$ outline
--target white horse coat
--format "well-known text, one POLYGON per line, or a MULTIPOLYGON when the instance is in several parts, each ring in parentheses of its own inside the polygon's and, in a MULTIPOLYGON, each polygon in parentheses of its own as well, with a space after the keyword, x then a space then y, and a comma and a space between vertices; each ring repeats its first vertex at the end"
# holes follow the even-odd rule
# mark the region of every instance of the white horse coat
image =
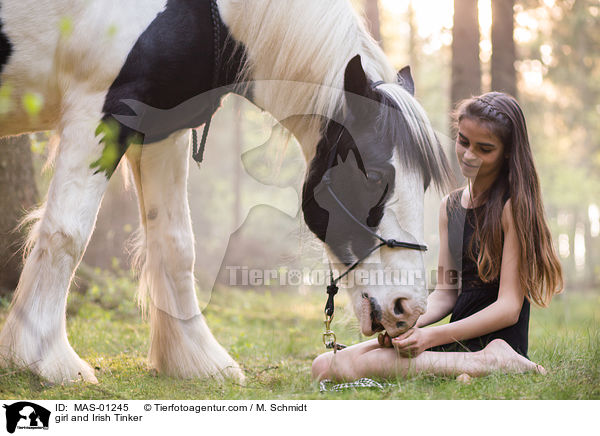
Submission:
MULTIPOLYGON (((186 377, 232 377, 242 382, 244 376, 237 364, 213 337, 198 307, 194 287, 194 244, 187 197, 189 127, 196 127, 216 108, 201 108, 188 119, 178 117, 153 137, 148 131, 144 145, 127 148, 140 137, 126 135, 136 130, 122 120, 135 114, 124 100, 133 100, 160 110, 170 109, 214 87, 213 72, 217 70, 219 87, 228 93, 239 79, 252 84, 240 92, 276 117, 298 138, 310 167, 307 181, 318 173, 319 148, 325 146, 329 127, 324 118, 344 124, 355 109, 346 104, 343 89, 393 105, 403 113, 403 123, 414 143, 412 152, 423 165, 403 161, 405 154, 389 145, 380 154, 395 169, 385 199, 395 206, 382 209, 374 228, 385 236, 408 235, 414 242, 423 240, 423 186, 429 178, 441 186, 447 177, 447 166, 435 135, 418 103, 398 84, 395 72, 345 0, 279 0, 219 0, 216 19, 209 0, 88 0, 1 0, 0 5, 0 84, 10 94, 10 107, 0 117, 0 136, 53 129, 61 136, 53 178, 44 206, 32 215, 37 219, 29 238, 29 251, 9 315, 0 334, 0 361, 25 366, 55 383, 76 380, 96 381, 93 369, 76 354, 67 340, 65 310, 69 285, 89 240, 109 177, 125 150, 135 178, 142 226, 140 298, 149 315, 151 326, 150 364, 164 374, 186 377), (114 161, 105 160, 110 140, 101 123, 120 122, 114 161), (21 101, 32 98, 43 105, 37 114, 26 111, 21 101), (217 52, 224 53, 221 66, 215 59, 217 52), (215 29, 215 19, 222 20, 224 28, 215 29), (369 86, 377 81, 387 82, 376 89, 369 86), (358 54, 358 64, 348 62, 358 54)), ((425 310, 426 292, 424 282, 405 289, 355 287, 353 298, 364 333, 373 333, 373 324, 397 334, 425 310), (379 318, 365 310, 365 293, 381 309, 379 318), (393 311, 402 299, 401 315, 393 311)), ((424 270, 420 253, 382 248, 380 268, 424 270)), ((370 125, 371 130, 350 135, 375 144, 385 142, 370 125)), ((308 225, 318 230, 318 208, 313 205, 304 211, 308 225)), ((335 262, 342 260, 341 249, 323 238, 335 262)), ((370 160, 367 153, 363 163, 365 176, 378 159, 370 160)), ((362 155, 367 146, 358 144, 354 152, 362 155)))

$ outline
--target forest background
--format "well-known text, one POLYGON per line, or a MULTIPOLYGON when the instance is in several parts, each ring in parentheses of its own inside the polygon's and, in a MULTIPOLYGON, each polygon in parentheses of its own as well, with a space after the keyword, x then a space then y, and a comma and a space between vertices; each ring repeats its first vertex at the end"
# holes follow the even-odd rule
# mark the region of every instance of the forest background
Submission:
MULTIPOLYGON (((515 95, 524 109, 541 183, 546 212, 565 273, 567 291, 598 292, 600 277, 600 69, 600 4, 593 0, 354 0, 355 7, 365 15, 371 31, 397 68, 410 64, 416 85, 416 96, 427 111, 455 169, 453 133, 449 114, 458 100, 490 90, 502 90, 515 95)), ((208 299, 215 286, 244 287, 236 273, 246 269, 286 271, 325 268, 322 249, 303 224, 298 202, 305 164, 294 140, 287 144, 276 121, 238 96, 229 96, 211 126, 205 161, 200 170, 192 165, 189 183, 190 200, 197 243, 196 273, 201 294, 208 299)), ((0 141, 0 282, 0 294, 8 298, 16 285, 22 261, 18 250, 24 234, 12 231, 26 211, 43 201, 52 170, 41 171, 49 151, 49 132, 0 141)), ((127 242, 137 229, 137 205, 133 188, 123 190, 123 177, 113 177, 98 219, 97 226, 75 281, 81 292, 102 271, 117 275, 129 275, 127 242)), ((426 241, 431 247, 427 259, 428 271, 434 271, 437 253, 437 216, 440 193, 429 192, 426 204, 426 241)), ((305 280, 300 286, 268 281, 252 287, 297 292, 323 291, 305 280)), ((21 102, 34 113, 44 101, 32 94, 21 102)), ((0 88, 0 114, 3 109, 3 96, 0 88)))

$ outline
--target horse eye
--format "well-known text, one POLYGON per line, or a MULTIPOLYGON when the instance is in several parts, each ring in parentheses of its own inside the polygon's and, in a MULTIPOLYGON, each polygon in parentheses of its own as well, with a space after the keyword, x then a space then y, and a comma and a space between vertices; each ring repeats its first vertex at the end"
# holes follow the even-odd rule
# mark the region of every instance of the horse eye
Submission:
POLYGON ((370 171, 367 173, 367 177, 370 182, 377 183, 381 183, 383 179, 383 174, 377 171, 370 171))

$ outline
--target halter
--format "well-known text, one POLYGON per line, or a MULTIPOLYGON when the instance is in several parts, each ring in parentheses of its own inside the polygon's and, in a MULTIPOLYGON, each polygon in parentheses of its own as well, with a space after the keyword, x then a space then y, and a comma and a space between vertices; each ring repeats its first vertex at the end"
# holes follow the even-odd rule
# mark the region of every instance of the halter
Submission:
MULTIPOLYGON (((333 167, 337 154, 338 144, 341 137, 341 133, 329 153, 328 167, 322 180, 331 196, 344 212, 349 217, 365 231, 380 241, 364 255, 347 268, 347 270, 334 279, 333 274, 333 270, 330 262, 330 283, 327 287, 328 298, 324 309, 325 317, 325 330, 323 334, 323 342, 326 348, 337 351, 346 347, 337 343, 335 333, 331 330, 330 325, 334 315, 334 297, 338 293, 339 289, 337 285, 340 280, 346 276, 373 253, 384 246, 391 248, 403 248, 425 252, 429 248, 425 245, 414 243, 398 241, 395 239, 386 239, 361 222, 352 213, 339 198, 333 190, 331 178, 329 172, 333 167)), ((374 88, 384 82, 377 82, 371 85, 374 88)))

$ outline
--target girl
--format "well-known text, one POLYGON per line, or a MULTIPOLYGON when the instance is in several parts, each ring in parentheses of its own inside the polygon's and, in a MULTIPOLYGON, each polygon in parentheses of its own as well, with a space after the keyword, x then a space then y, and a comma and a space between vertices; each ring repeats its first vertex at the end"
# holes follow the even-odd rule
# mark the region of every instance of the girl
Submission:
POLYGON ((461 102, 455 114, 457 125, 456 154, 462 172, 468 182, 466 187, 453 192, 443 199, 440 209, 440 249, 437 287, 429 296, 427 312, 420 317, 415 327, 396 338, 380 334, 378 339, 361 343, 338 352, 323 354, 313 361, 312 372, 315 379, 352 380, 363 377, 391 378, 406 375, 409 371, 441 375, 484 375, 497 370, 513 372, 535 371, 544 374, 545 369, 527 359, 530 302, 546 307, 555 293, 561 292, 563 285, 561 267, 552 244, 550 232, 545 220, 538 178, 534 165, 523 114, 515 99, 503 93, 493 92, 461 102), (461 284, 445 281, 453 275, 445 273, 452 270, 460 271, 461 284), (449 324, 423 328, 451 314, 449 324))

